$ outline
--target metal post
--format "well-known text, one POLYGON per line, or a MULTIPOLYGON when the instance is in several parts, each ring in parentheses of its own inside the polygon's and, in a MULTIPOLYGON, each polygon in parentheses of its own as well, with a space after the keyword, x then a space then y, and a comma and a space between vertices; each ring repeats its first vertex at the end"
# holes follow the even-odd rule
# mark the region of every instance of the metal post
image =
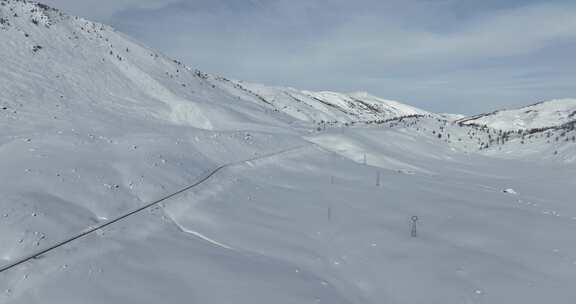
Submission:
POLYGON ((418 216, 412 216, 411 219, 411 237, 415 238, 416 236, 417 238, 417 226, 418 216))
POLYGON ((327 212, 328 223, 329 222, 333 221, 332 220, 332 206, 329 206, 327 212))
POLYGON ((381 173, 379 172, 377 172, 376 181, 376 186, 379 187, 380 187, 381 184, 380 180, 381 182, 381 173))

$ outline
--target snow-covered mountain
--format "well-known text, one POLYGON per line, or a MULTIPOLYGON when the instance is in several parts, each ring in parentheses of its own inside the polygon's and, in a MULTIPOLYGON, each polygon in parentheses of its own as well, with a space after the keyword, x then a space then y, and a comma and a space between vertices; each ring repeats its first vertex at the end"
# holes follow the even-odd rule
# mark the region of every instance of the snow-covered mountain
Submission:
POLYGON ((529 106, 517 109, 497 111, 492 113, 479 115, 458 120, 459 124, 470 125, 474 124, 487 126, 499 130, 524 130, 537 129, 562 126, 561 125, 576 121, 576 99, 560 99, 542 102, 529 106))
POLYGON ((161 198, 169 198, 144 210, 0 273, 0 303, 148 303, 171 302, 204 303, 332 303, 541 303, 552 299, 568 303, 574 296, 576 249, 571 232, 576 218, 576 206, 572 204, 576 155, 573 102, 567 100, 471 118, 429 112, 363 93, 312 92, 247 83, 203 73, 146 47, 110 27, 68 15, 47 6, 23 0, 0 0, 0 268, 138 209, 161 198), (419 215, 418 238, 410 238, 410 217, 419 215), (518 117, 521 132, 510 117, 518 117))
MULTIPOLYGON (((54 9, 24 1, 2 1, 2 23, 0 47, 2 51, 3 66, 0 75, 4 85, 0 93, 0 102, 10 116, 20 124, 31 123, 35 125, 43 122, 42 118, 50 116, 55 120, 62 119, 65 113, 77 114, 66 119, 84 121, 98 116, 83 117, 84 113, 99 112, 105 116, 112 115, 126 116, 176 125, 186 125, 207 130, 216 129, 220 130, 250 128, 266 126, 272 127, 282 125, 282 117, 273 113, 262 115, 267 110, 262 105, 252 102, 249 96, 243 99, 232 93, 219 89, 211 81, 209 76, 163 56, 147 48, 109 27, 79 18, 67 16, 54 9)), ((54 121, 48 120, 50 126, 54 121)))
POLYGON ((540 160, 544 159, 565 162, 576 162, 576 122, 567 123, 553 127, 523 130, 500 130, 483 125, 471 124, 463 124, 435 116, 410 116, 369 124, 373 127, 398 130, 406 133, 416 134, 420 137, 432 140, 438 145, 445 145, 455 150, 465 153, 478 153, 498 158, 515 159, 540 160))
MULTIPOLYGON (((74 106, 95 108, 147 117, 176 124, 182 124, 204 129, 240 129, 255 125, 279 126, 279 121, 288 121, 294 118, 305 121, 337 121, 342 122, 384 119, 426 112, 396 102, 383 100, 364 93, 352 94, 301 92, 290 89, 271 88, 231 81, 194 70, 147 48, 109 27, 82 19, 68 16, 46 6, 22 1, 2 1, 2 33, 3 67, 1 77, 7 81, 21 80, 17 87, 11 86, 0 92, 0 99, 4 107, 11 109, 19 108, 18 115, 48 114, 39 105, 49 103, 64 104, 74 101, 74 106), (44 91, 36 93, 39 84, 44 91), (17 71, 22 75, 13 75, 17 71)), ((64 105, 51 110, 55 116, 64 109, 64 105)))
POLYGON ((257 96, 271 105, 275 108, 299 120, 310 122, 341 122, 339 123, 383 120, 398 117, 413 115, 424 115, 429 113, 423 110, 394 101, 382 99, 365 92, 361 92, 346 94, 334 92, 319 92, 303 91, 292 88, 270 87, 263 85, 236 81, 233 82, 236 87, 247 91, 257 96))

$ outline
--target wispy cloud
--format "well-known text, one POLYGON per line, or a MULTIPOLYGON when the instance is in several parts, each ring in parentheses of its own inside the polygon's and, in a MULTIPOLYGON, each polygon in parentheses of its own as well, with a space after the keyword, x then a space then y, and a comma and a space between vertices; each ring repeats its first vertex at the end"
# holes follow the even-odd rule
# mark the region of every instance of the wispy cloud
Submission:
POLYGON ((41 2, 54 7, 65 9, 68 13, 86 17, 96 21, 107 22, 117 13, 125 10, 138 9, 159 9, 170 3, 176 2, 179 0, 100 0, 96 1, 88 0, 39 0, 41 2))

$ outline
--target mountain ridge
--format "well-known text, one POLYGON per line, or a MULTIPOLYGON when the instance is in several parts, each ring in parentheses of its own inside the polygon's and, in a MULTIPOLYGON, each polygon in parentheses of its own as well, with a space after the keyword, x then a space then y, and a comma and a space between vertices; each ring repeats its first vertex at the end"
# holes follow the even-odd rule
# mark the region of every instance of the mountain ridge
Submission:
POLYGON ((483 125, 497 129, 506 130, 519 130, 542 129, 561 126, 572 122, 576 120, 576 99, 568 98, 556 99, 544 101, 529 105, 513 109, 504 109, 482 114, 475 115, 457 120, 456 122, 463 125, 468 125, 472 124, 483 125))

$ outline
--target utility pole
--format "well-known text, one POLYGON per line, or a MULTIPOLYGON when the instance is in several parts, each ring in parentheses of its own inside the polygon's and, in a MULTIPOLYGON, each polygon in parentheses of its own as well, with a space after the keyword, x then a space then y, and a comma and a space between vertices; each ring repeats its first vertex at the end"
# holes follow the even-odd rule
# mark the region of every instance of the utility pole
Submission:
POLYGON ((412 216, 411 219, 411 237, 416 238, 417 236, 417 226, 418 216, 412 216))

